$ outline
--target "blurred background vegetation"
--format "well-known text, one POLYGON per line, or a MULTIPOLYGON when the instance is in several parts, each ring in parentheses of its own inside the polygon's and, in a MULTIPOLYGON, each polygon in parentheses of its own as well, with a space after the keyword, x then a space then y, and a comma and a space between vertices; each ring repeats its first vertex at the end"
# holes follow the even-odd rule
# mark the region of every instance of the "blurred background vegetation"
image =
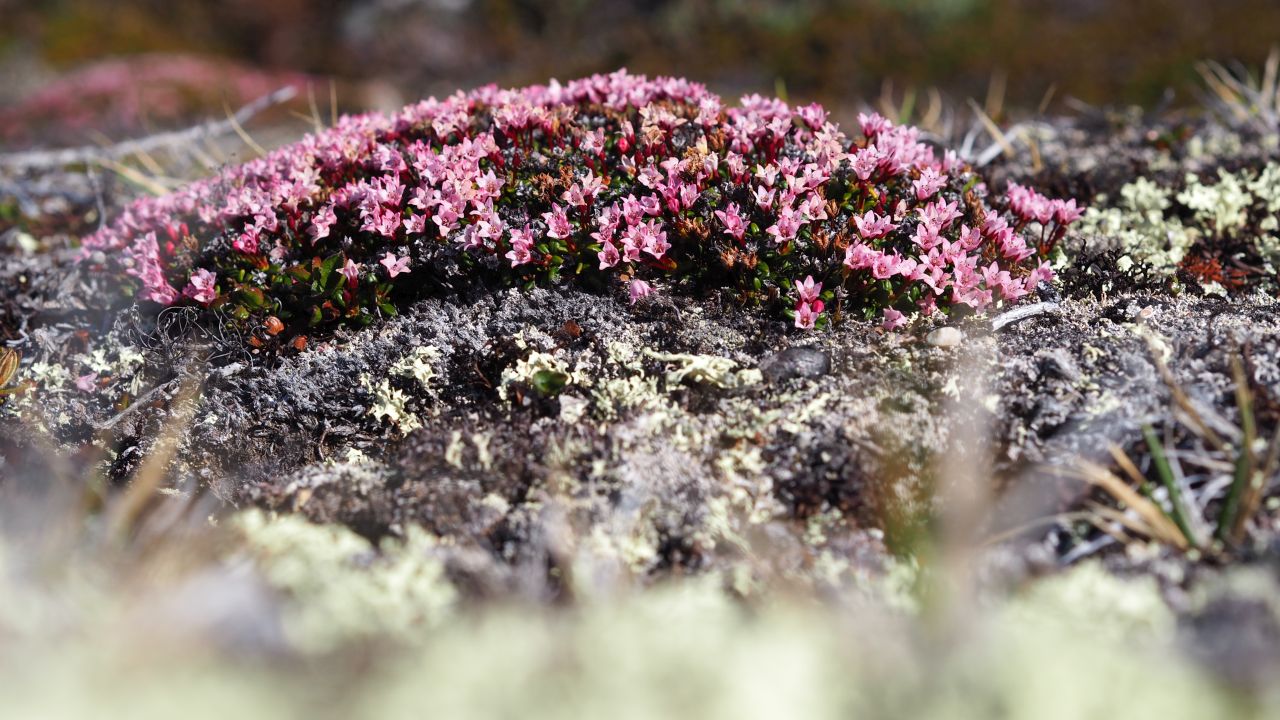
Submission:
POLYGON ((1280 3, 1266 0, 726 0, 254 0, 0 0, 0 103, 14 103, 56 75, 110 57, 146 53, 186 53, 235 60, 260 69, 327 76, 373 89, 370 103, 379 105, 487 82, 513 85, 628 67, 636 72, 688 75, 728 94, 783 89, 793 98, 838 104, 880 95, 884 87, 935 87, 954 98, 986 95, 994 77, 1012 103, 1035 108, 1052 87, 1056 98, 1073 97, 1095 104, 1158 103, 1170 88, 1183 103, 1193 99, 1195 61, 1212 58, 1258 66, 1278 36, 1280 3))

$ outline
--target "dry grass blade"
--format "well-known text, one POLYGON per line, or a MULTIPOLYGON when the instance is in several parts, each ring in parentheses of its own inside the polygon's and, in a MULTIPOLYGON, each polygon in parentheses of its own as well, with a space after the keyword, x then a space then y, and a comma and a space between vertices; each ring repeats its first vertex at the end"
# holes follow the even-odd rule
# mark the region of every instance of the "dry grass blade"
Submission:
POLYGON ((308 83, 307 89, 308 103, 308 107, 310 114, 310 119, 313 124, 313 130, 318 135, 324 131, 324 124, 321 118, 316 99, 314 84, 308 83))
POLYGON ((136 169, 106 157, 97 160, 103 167, 111 171, 143 190, 158 197, 168 194, 169 189, 159 181, 147 176, 136 169))
POLYGON ((1265 63, 1261 91, 1260 105, 1269 112, 1280 113, 1280 73, 1280 47, 1274 47, 1269 54, 1265 63))
POLYGON ((10 348, 0 349, 0 388, 6 387, 16 375, 20 362, 20 356, 17 351, 10 348))
POLYGON ((174 416, 166 425, 166 429, 156 441, 152 450, 135 473, 125 493, 109 507, 109 526, 112 538, 125 538, 135 526, 165 477, 165 471, 177 450, 180 439, 189 429, 200 390, 200 380, 192 375, 183 384, 173 401, 174 416))
POLYGON ((998 118, 1002 116, 1005 101, 1007 85, 1007 74, 1002 71, 994 72, 989 81, 988 89, 983 108, 986 115, 991 118, 998 118))
POLYGON ((1082 511, 1058 513, 1034 519, 1003 530, 988 537, 981 542, 981 547, 989 547, 1014 538, 1032 530, 1049 525, 1091 520, 1093 513, 1082 511))
POLYGON ((929 102, 924 115, 918 125, 927 131, 936 132, 939 127, 939 122, 943 113, 943 104, 940 92, 935 88, 929 88, 928 93, 929 102))
POLYGON ((1192 402, 1175 378, 1162 356, 1161 349, 1152 335, 1146 331, 1139 334, 1147 342, 1149 350, 1158 373, 1170 392, 1176 405, 1186 414, 1189 427, 1217 449, 1224 452, 1227 448, 1227 444, 1205 421, 1202 415, 1192 402))
POLYGON ((230 108, 224 104, 224 110, 226 114, 226 119, 230 126, 238 137, 259 156, 264 156, 267 154, 265 149, 250 136, 230 108))
POLYGON ((1011 157, 1015 154, 1014 148, 1007 136, 977 102, 971 98, 967 101, 977 117, 984 127, 1000 147, 1002 152, 1011 157))
POLYGON ((1119 478, 1103 467, 1086 461, 1080 463, 1080 469, 1075 476, 1103 490, 1119 503, 1136 513, 1145 527, 1145 533, 1154 540, 1166 543, 1180 550, 1188 549, 1187 540, 1176 526, 1154 502, 1140 494, 1119 478))
POLYGON ((1045 93, 1037 109, 1037 116, 1044 116, 1047 112, 1054 97, 1057 91, 1057 84, 1051 84, 1045 93))
POLYGON ((1209 61, 1197 64, 1196 69, 1206 84, 1220 99, 1224 107, 1229 109, 1236 119, 1243 122, 1248 120, 1249 116, 1245 106, 1241 85, 1230 73, 1225 67, 1218 63, 1209 61))
POLYGON ((1116 532, 1112 525, 1119 526, 1135 536, 1148 537, 1155 537, 1157 532, 1138 517, 1119 511, 1114 508, 1095 502, 1090 502, 1087 506, 1091 514, 1091 522, 1099 529, 1116 539, 1123 541, 1123 537, 1116 532), (1099 520, 1106 520, 1105 524, 1099 520))

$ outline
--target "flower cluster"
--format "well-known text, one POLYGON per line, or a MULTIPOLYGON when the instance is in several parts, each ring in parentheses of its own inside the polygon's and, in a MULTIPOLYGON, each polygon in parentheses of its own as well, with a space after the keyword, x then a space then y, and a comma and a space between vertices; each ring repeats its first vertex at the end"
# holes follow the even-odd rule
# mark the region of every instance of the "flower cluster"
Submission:
POLYGON ((186 302, 225 309, 232 318, 279 317, 296 329, 338 321, 367 323, 415 292, 477 278, 509 283, 579 281, 592 286, 625 285, 633 303, 669 283, 695 290, 726 288, 745 302, 784 303, 797 328, 813 328, 850 314, 898 326, 914 311, 930 313, 963 304, 980 311, 995 303, 1016 301, 1053 275, 1043 258, 1079 214, 1074 202, 1050 200, 1026 188, 1010 186, 1007 198, 993 204, 982 181, 950 151, 939 154, 913 129, 874 115, 860 115, 860 137, 845 136, 819 105, 797 106, 751 94, 731 108, 699 84, 672 78, 647 79, 623 72, 507 91, 492 86, 414 105, 393 116, 344 117, 336 127, 165 197, 141 200, 84 243, 85 261, 116 268, 135 278, 141 299, 163 304, 186 302))

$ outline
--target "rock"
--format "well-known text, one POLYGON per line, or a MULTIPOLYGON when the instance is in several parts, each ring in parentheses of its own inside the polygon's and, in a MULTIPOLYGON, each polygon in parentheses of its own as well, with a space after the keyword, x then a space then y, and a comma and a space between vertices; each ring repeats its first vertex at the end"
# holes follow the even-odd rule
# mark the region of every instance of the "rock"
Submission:
POLYGON ((951 327, 944 327, 935 330, 928 334, 925 341, 934 346, 947 348, 958 346, 963 339, 963 335, 958 329, 951 327))
POLYGON ((761 361, 760 370, 768 381, 775 384, 794 378, 818 378, 830 372, 831 364, 830 357, 824 352, 809 347, 791 347, 772 355, 761 361))
POLYGON ((1070 354, 1062 347, 1037 353, 1038 364, 1041 373, 1053 377, 1075 383, 1080 378, 1081 374, 1070 354))

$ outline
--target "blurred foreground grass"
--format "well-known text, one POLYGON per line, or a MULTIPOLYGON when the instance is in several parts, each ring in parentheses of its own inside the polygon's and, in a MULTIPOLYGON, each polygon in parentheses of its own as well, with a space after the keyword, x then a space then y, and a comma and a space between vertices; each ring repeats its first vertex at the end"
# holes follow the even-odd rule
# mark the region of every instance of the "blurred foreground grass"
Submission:
POLYGON ((1177 624, 1150 577, 1122 581, 1091 563, 1027 586, 1007 597, 989 598, 962 615, 892 601, 902 590, 890 587, 820 599, 779 590, 743 598, 731 596, 722 577, 675 580, 647 590, 621 590, 558 609, 515 603, 463 606, 430 555, 430 541, 423 538, 378 549, 345 530, 251 513, 223 521, 218 553, 207 553, 208 538, 148 549, 126 563, 87 557, 38 560, 32 545, 7 540, 0 555, 0 715, 7 718, 509 717, 890 718, 1215 718, 1264 716, 1280 710, 1277 691, 1231 689, 1179 651, 1177 624))

